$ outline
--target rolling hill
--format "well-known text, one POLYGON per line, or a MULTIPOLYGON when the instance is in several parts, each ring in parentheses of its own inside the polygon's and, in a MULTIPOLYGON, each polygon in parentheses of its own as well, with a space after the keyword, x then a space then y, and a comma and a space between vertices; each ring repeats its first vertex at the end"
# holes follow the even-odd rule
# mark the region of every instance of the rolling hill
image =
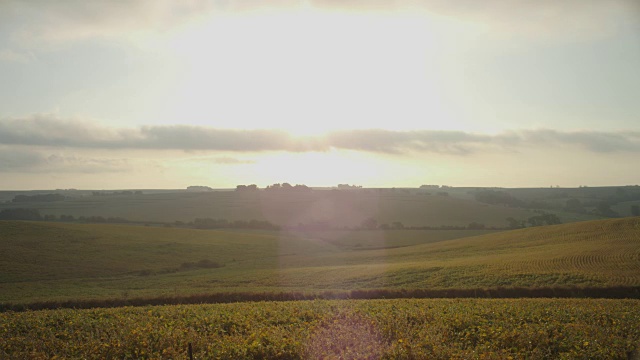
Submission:
MULTIPOLYGON (((33 201, 16 203, 9 201, 0 204, 0 210, 14 208, 25 208, 38 209, 42 215, 70 215, 76 218, 95 216, 120 218, 137 222, 156 222, 173 223, 177 221, 186 222, 199 218, 234 220, 264 220, 285 227, 322 222, 334 228, 361 226, 364 220, 371 218, 376 220, 378 224, 391 224, 399 221, 405 226, 423 227, 462 226, 475 222, 491 227, 505 227, 509 224, 506 219, 510 217, 522 221, 536 215, 535 209, 508 206, 504 204, 488 204, 473 200, 473 189, 456 189, 437 192, 429 192, 405 189, 366 189, 358 191, 320 190, 293 193, 264 191, 246 192, 224 191, 200 192, 161 192, 140 194, 95 196, 83 193, 69 192, 64 201, 33 201)), ((555 209, 554 213, 564 222, 591 220, 600 217, 585 213, 570 213, 555 209)))
POLYGON ((510 287, 606 287, 640 285, 640 217, 609 220, 601 220, 489 233, 466 231, 340 231, 299 233, 254 231, 221 231, 113 225, 96 225, 35 222, 0 221, 0 252, 5 255, 0 259, 0 302, 24 303, 33 301, 169 296, 222 292, 277 292, 298 291, 309 292, 366 289, 454 289, 510 287))

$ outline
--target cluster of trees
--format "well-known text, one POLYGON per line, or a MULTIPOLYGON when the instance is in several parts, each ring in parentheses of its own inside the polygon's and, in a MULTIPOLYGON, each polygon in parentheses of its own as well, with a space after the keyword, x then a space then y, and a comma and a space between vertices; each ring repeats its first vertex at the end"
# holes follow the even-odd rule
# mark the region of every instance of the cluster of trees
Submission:
MULTIPOLYGON (((197 218, 192 222, 185 225, 199 229, 221 229, 225 228, 246 229, 275 230, 280 230, 280 226, 274 224, 263 220, 241 220, 229 221, 225 219, 197 218)), ((175 224, 180 226, 180 222, 175 224)))
POLYGON ((510 229, 514 229, 523 228, 529 226, 539 226, 560 224, 562 223, 558 216, 554 214, 543 213, 531 217, 526 220, 517 220, 512 217, 507 218, 506 220, 510 229))
MULTIPOLYGON (((305 185, 301 184, 297 184, 294 186, 288 183, 277 183, 275 184, 269 185, 263 190, 268 191, 301 191, 305 192, 313 190, 305 185)), ((237 185, 235 190, 239 192, 258 191, 259 189, 254 183, 250 185, 237 185)))
POLYGON ((63 195, 55 193, 49 194, 25 195, 16 195, 12 201, 12 202, 16 203, 29 202, 47 202, 62 201, 66 199, 63 195))
MULTIPOLYGON (((475 192, 475 199, 480 202, 495 205, 502 205, 513 207, 530 208, 544 210, 560 210, 571 212, 586 214, 592 214, 607 217, 619 217, 620 215, 610 207, 621 202, 635 201, 640 200, 640 190, 635 187, 618 187, 613 193, 606 196, 602 196, 602 189, 591 198, 581 199, 574 197, 568 198, 565 202, 538 200, 524 201, 517 198, 505 191, 483 190, 475 192)), ((558 199, 570 197, 566 192, 558 192, 547 196, 548 199, 558 199)), ((640 216, 640 207, 637 205, 631 205, 631 214, 635 216, 640 216)), ((533 219, 532 221, 526 220, 525 223, 534 223, 539 220, 533 219)))
POLYGON ((133 191, 129 190, 125 190, 123 191, 115 191, 111 192, 101 191, 94 191, 92 192, 92 196, 126 196, 137 195, 141 195, 144 193, 140 190, 137 190, 133 191))
POLYGON ((213 191, 213 189, 211 187, 207 186, 188 186, 187 189, 187 191, 198 192, 206 192, 213 191))
POLYGON ((483 190, 475 193, 475 199, 480 202, 495 205, 501 204, 506 205, 510 207, 521 207, 525 205, 524 202, 514 197, 510 194, 504 191, 487 190, 483 190))
POLYGON ((51 221, 72 222, 95 223, 128 223, 129 221, 125 219, 117 217, 87 216, 81 216, 77 218, 71 215, 62 215, 58 216, 51 214, 41 215, 38 209, 15 208, 0 210, 0 220, 13 220, 36 221, 51 221))
POLYGON ((363 220, 359 226, 353 227, 337 227, 326 221, 315 221, 308 223, 300 223, 294 226, 289 226, 286 228, 291 230, 308 231, 344 230, 353 230, 357 231, 366 230, 482 230, 486 229, 491 230, 498 230, 501 228, 492 227, 488 227, 481 223, 473 222, 466 226, 443 225, 441 226, 405 226, 401 221, 396 221, 389 224, 385 223, 379 224, 377 220, 373 218, 368 218, 363 220))
POLYGON ((5 209, 0 212, 0 220, 21 220, 38 221, 43 219, 39 211, 35 209, 28 209, 19 208, 15 209, 5 209))
POLYGON ((362 189, 362 186, 353 185, 345 184, 338 184, 337 187, 337 189, 342 190, 349 190, 362 189))
POLYGON ((281 184, 277 183, 275 184, 269 185, 264 189, 267 191, 294 191, 298 192, 299 191, 305 192, 312 191, 310 190, 312 189, 305 185, 301 184, 297 184, 294 186, 288 183, 283 183, 281 184))
POLYGON ((441 187, 438 185, 422 185, 418 188, 423 189, 438 189, 441 187))

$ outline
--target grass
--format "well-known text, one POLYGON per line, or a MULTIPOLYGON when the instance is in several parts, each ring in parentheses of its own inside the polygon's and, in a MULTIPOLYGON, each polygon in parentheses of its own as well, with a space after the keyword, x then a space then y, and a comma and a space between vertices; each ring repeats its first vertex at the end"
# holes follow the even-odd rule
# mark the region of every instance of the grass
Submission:
POLYGON ((68 224, 35 222, 0 222, 0 253, 5 254, 0 261, 0 302, 23 303, 31 302, 171 296, 185 296, 207 293, 234 292, 311 292, 380 289, 462 289, 512 287, 536 288, 640 286, 640 218, 625 218, 524 229, 453 239, 478 232, 456 231, 342 231, 299 233, 256 231, 222 231, 107 225, 68 224), (204 261, 222 267, 189 266, 204 261))

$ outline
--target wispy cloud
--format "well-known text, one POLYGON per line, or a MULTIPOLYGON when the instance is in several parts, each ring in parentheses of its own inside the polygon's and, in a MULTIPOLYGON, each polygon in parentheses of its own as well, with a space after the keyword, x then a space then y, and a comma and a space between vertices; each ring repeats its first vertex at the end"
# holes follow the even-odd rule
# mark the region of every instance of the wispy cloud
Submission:
POLYGON ((178 2, 166 0, 142 0, 122 2, 101 0, 88 2, 79 0, 49 1, 43 0, 22 1, 17 0, 0 1, 0 14, 4 13, 4 17, 0 15, 0 20, 20 20, 20 24, 11 36, 16 42, 43 45, 80 40, 100 38, 126 38, 138 36, 145 33, 162 32, 199 17, 216 7, 215 2, 201 0, 183 1, 178 2))
POLYGON ((256 162, 255 160, 251 160, 241 159, 229 157, 220 157, 212 159, 213 162, 217 164, 233 165, 244 164, 255 164, 256 162))
POLYGON ((129 160, 125 159, 98 157, 88 157, 65 153, 49 153, 32 149, 20 149, 4 147, 0 147, 0 173, 14 172, 31 173, 83 173, 87 174, 121 172, 129 172, 134 168, 129 160))
POLYGON ((258 163, 254 160, 250 159, 245 159, 233 157, 225 156, 219 157, 202 157, 183 159, 179 161, 186 162, 191 162, 203 164, 211 164, 232 165, 240 165, 253 164, 258 163))
POLYGON ((17 51, 12 49, 0 49, 0 62, 6 62, 25 63, 34 60, 35 56, 32 53, 28 52, 17 51))
POLYGON ((542 38, 548 41, 562 41, 568 39, 601 37, 613 34, 622 26, 637 25, 640 18, 640 4, 635 0, 570 0, 556 1, 546 0, 540 1, 518 0, 505 1, 499 0, 488 0, 484 1, 468 0, 385 1, 353 0, 346 1, 324 0, 315 0, 313 4, 331 9, 361 11, 392 11, 396 10, 425 11, 465 21, 475 22, 490 30, 510 36, 525 36, 529 38, 542 38))
POLYGON ((0 3, 0 21, 19 20, 20 24, 11 36, 20 43, 34 43, 41 46, 47 44, 90 39, 121 38, 135 38, 145 34, 160 34, 212 14, 239 13, 264 9, 298 9, 304 6, 337 11, 379 11, 390 12, 400 10, 428 12, 484 24, 501 32, 524 33, 553 38, 584 36, 592 37, 611 33, 621 25, 621 18, 632 24, 640 18, 640 6, 636 0, 586 0, 540 1, 517 0, 509 1, 490 0, 481 2, 470 0, 385 1, 353 0, 348 1, 320 0, 310 1, 303 5, 299 1, 289 0, 262 2, 192 0, 188 1, 157 0, 115 1, 100 0, 96 1, 69 0, 59 1, 33 0, 29 1, 5 0, 0 3))
POLYGON ((169 150, 248 153, 270 151, 297 152, 315 152, 333 149, 392 154, 405 154, 410 152, 461 155, 511 150, 527 147, 543 147, 548 148, 569 146, 597 153, 640 152, 640 132, 561 131, 544 129, 511 131, 495 134, 480 134, 471 132, 422 130, 414 131, 397 131, 378 129, 369 129, 334 131, 323 135, 296 137, 283 130, 265 129, 250 130, 222 129, 209 127, 176 125, 168 126, 146 126, 135 128, 115 128, 100 126, 87 122, 63 119, 44 114, 26 118, 0 119, 0 144, 35 147, 88 149, 169 150))

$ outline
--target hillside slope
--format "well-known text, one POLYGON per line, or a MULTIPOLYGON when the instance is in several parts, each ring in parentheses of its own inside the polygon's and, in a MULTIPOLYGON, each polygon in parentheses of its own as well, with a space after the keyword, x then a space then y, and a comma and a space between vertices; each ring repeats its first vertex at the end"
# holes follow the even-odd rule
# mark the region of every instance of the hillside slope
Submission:
POLYGON ((456 289, 463 288, 587 286, 591 287, 640 286, 640 217, 594 221, 524 229, 455 239, 472 233, 419 231, 323 232, 298 234, 270 232, 211 231, 125 226, 14 222, 0 222, 0 252, 6 255, 0 259, 0 302, 20 302, 69 299, 180 295, 214 292, 261 291, 309 291, 371 289, 456 289))
MULTIPOLYGON (((504 227, 508 225, 506 218, 512 217, 523 221, 534 215, 532 211, 519 208, 485 204, 475 201, 448 196, 408 194, 401 192, 380 192, 369 190, 360 192, 317 191, 298 193, 273 193, 262 191, 258 192, 240 193, 232 191, 219 191, 204 193, 160 193, 124 196, 95 196, 71 197, 63 201, 47 202, 0 203, 0 209, 23 207, 38 209, 42 215, 71 215, 75 217, 87 216, 117 217, 132 221, 166 222, 171 223, 178 221, 188 222, 198 218, 208 218, 232 220, 266 220, 281 226, 293 226, 324 221, 332 227, 359 227, 365 219, 374 218, 379 224, 401 222, 406 226, 465 226, 472 222, 482 223, 487 226, 504 227)), ((576 221, 576 214, 560 216, 563 222, 576 221)))

